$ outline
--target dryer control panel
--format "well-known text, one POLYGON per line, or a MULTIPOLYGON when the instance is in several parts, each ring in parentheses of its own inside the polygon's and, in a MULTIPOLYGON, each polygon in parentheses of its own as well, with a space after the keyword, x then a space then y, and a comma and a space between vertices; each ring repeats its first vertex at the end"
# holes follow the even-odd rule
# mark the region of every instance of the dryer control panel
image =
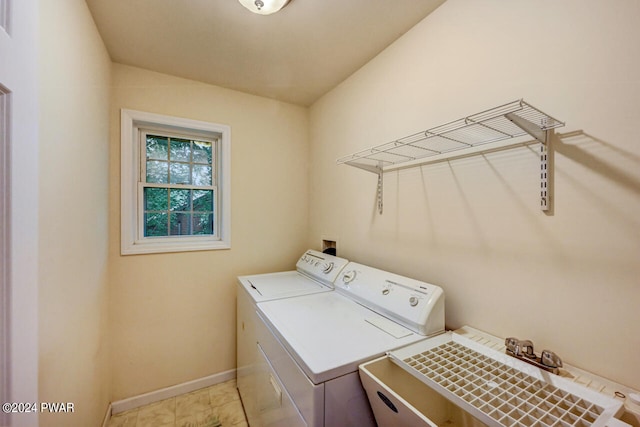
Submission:
POLYGON ((444 331, 444 293, 442 289, 435 285, 398 275, 361 264, 350 262, 344 268, 335 282, 335 289, 361 304, 403 325, 417 333, 427 336, 438 334, 444 331))

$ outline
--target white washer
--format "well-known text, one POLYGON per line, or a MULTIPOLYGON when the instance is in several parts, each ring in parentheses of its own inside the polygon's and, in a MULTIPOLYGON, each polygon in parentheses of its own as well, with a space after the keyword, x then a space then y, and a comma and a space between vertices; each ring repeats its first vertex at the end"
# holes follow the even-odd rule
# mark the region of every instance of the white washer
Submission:
POLYGON ((444 295, 442 289, 436 286, 359 264, 349 263, 340 274, 335 283, 336 291, 258 303, 259 317, 263 322, 257 330, 258 347, 264 353, 272 370, 270 382, 277 384, 272 402, 284 396, 291 399, 294 406, 280 409, 274 404, 268 412, 275 425, 332 426, 375 426, 375 421, 358 375, 358 365, 392 350, 444 332, 444 295))
MULTIPOLYGON (((256 327, 260 322, 256 313, 256 303, 260 302, 331 291, 333 290, 333 283, 342 269, 347 265, 348 260, 312 250, 308 250, 299 259, 296 265, 296 270, 238 277, 237 292, 237 385, 249 423, 253 427, 262 425, 263 413, 274 404, 270 399, 273 394, 273 389, 278 387, 268 372, 269 366, 257 347, 256 327)), ((286 406, 286 400, 279 399, 280 402, 284 402, 282 406, 286 406)))

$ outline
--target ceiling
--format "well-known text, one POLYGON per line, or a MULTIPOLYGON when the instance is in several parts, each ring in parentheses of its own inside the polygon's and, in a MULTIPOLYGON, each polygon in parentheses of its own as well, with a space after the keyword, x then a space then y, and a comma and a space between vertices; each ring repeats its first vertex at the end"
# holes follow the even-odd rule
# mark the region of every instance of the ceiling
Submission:
POLYGON ((266 16, 251 13, 236 0, 86 0, 112 61, 186 78, 304 106, 311 104, 365 64, 446 0, 293 0, 278 13, 266 16))

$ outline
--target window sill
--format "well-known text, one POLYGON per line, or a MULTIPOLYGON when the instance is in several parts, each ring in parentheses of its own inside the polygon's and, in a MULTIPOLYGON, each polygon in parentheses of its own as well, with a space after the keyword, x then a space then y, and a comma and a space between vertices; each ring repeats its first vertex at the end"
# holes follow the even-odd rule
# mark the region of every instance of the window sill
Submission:
POLYGON ((160 241, 144 241, 134 242, 122 246, 121 251, 121 255, 128 255, 179 252, 214 250, 222 250, 231 248, 230 243, 222 240, 207 240, 197 239, 182 241, 173 241, 173 239, 163 239, 160 241))

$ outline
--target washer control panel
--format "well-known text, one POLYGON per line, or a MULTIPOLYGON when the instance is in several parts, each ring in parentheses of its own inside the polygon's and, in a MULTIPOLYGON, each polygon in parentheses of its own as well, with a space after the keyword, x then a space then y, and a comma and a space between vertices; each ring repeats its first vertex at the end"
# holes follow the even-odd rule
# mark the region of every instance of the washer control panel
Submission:
POLYGON ((444 331, 444 294, 442 289, 435 285, 402 276, 356 263, 350 262, 339 275, 335 283, 336 290, 343 293, 363 305, 399 323, 420 334, 429 336, 444 331))
POLYGON ((338 275, 348 263, 346 259, 330 255, 314 250, 307 250, 300 258, 296 265, 296 270, 325 284, 332 284, 336 279, 338 275))

